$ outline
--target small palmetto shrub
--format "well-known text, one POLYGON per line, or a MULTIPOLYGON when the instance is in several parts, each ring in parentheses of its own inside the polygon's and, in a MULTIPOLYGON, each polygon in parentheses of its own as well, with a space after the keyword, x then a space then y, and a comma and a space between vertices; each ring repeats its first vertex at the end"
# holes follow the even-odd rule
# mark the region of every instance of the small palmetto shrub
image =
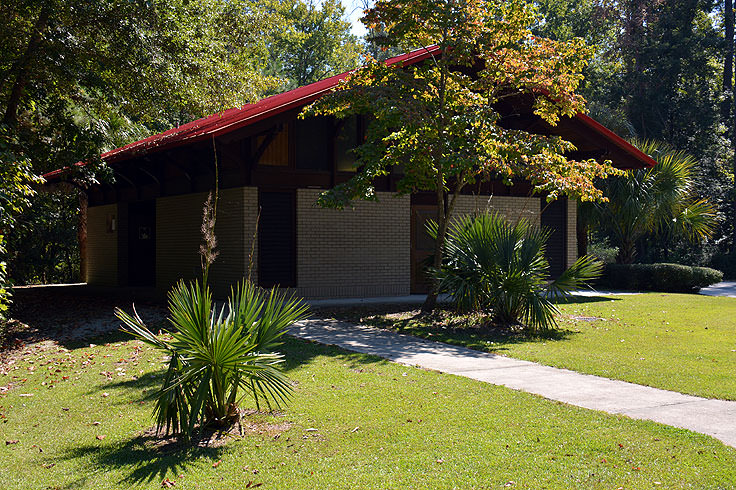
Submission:
MULTIPOLYGON (((557 278, 552 281, 549 271, 549 264, 544 254, 549 232, 538 228, 524 219, 512 224, 498 214, 484 213, 476 216, 465 216, 454 221, 448 231, 442 268, 430 271, 437 280, 439 292, 449 294, 456 308, 462 311, 480 311, 490 313, 496 323, 507 325, 521 324, 535 331, 552 329, 556 327, 555 316, 558 312, 553 300, 565 296, 601 274, 602 263, 589 256, 581 257, 557 278)), ((431 236, 436 238, 437 226, 431 222, 428 229, 431 236)))
POLYGON ((208 281, 209 267, 218 255, 215 249, 217 242, 214 234, 217 200, 216 193, 214 203, 211 195, 205 206, 202 228, 204 243, 201 248, 203 280, 186 283, 180 280, 168 294, 169 326, 159 335, 153 333, 135 312, 131 315, 117 307, 115 314, 124 324, 123 330, 162 351, 167 357, 167 369, 161 386, 157 392, 154 412, 158 432, 173 433, 188 440, 196 426, 224 429, 240 420, 239 404, 249 394, 259 410, 263 401, 269 409, 289 399, 292 385, 282 372, 283 356, 274 351, 289 326, 307 317, 307 307, 302 300, 280 293, 277 288, 263 290, 246 279, 232 289, 226 303, 219 308, 214 305, 208 281))
POLYGON ((239 420, 239 405, 245 396, 251 395, 259 409, 261 400, 270 408, 272 403, 278 406, 290 397, 291 385, 280 368, 283 362, 282 356, 274 351, 289 326, 305 317, 307 308, 301 301, 286 297, 274 289, 269 291, 262 290, 248 281, 244 281, 232 290, 226 305, 215 308, 208 285, 198 281, 187 284, 181 281, 169 292, 169 327, 163 335, 156 335, 147 327, 136 313, 132 316, 117 308, 116 315, 124 324, 126 330, 141 340, 161 350, 168 358, 168 367, 161 386, 156 395, 155 415, 158 429, 190 438, 196 424, 224 429, 239 420))

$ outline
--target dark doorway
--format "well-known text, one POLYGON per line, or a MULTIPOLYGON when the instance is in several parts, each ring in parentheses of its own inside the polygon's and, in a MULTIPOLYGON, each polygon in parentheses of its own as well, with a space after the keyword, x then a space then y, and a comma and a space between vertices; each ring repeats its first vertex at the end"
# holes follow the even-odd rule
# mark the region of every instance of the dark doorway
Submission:
POLYGON ((547 242, 546 251, 546 257, 550 265, 550 272, 552 276, 556 278, 562 274, 566 267, 567 226, 567 200, 561 199, 548 203, 542 198, 541 203, 542 210, 541 215, 541 225, 543 229, 549 230, 551 234, 547 242))
POLYGON ((155 287, 156 257, 156 244, 155 240, 156 234, 155 226, 156 220, 156 206, 154 200, 132 203, 128 204, 128 285, 140 287, 155 287))
POLYGON ((411 205, 411 294, 428 294, 431 288, 431 280, 426 273, 426 261, 434 252, 435 241, 428 234, 426 228, 427 221, 437 219, 437 205, 411 205))
POLYGON ((258 268, 259 284, 264 287, 296 287, 296 223, 295 194, 291 191, 261 191, 259 195, 260 213, 258 239, 258 268))

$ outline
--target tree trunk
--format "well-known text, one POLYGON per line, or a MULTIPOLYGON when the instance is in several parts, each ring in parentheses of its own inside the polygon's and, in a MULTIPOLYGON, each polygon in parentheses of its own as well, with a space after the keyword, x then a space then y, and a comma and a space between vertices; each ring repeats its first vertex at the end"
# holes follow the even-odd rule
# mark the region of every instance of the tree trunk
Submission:
MULTIPOLYGON (((444 244, 447 227, 447 219, 445 207, 445 193, 442 185, 438 185, 437 190, 437 219, 438 227, 437 238, 435 241, 433 264, 434 269, 439 269, 442 264, 442 257, 444 248, 444 244)), ((433 311, 436 306, 438 293, 438 282, 436 278, 432 276, 431 281, 431 288, 421 308, 422 313, 429 313, 433 311)))
POLYGON ((722 106, 722 119, 727 125, 730 118, 731 110, 731 103, 733 83, 734 43, 734 27, 733 0, 724 0, 724 43, 724 56, 723 85, 724 100, 722 106))
POLYGON ((21 99, 26 86, 29 80, 30 70, 33 59, 37 53, 39 45, 43 38, 43 32, 46 28, 48 22, 49 12, 49 7, 46 3, 41 11, 32 31, 31 37, 24 53, 13 65, 11 69, 11 76, 15 77, 6 106, 3 118, 4 124, 13 125, 17 122, 17 114, 21 99))
POLYGON ((619 251, 617 257, 617 263, 624 264, 629 264, 633 263, 636 253, 635 242, 629 239, 623 239, 621 242, 619 251))
POLYGON ((81 282, 87 282, 87 213, 88 197, 85 191, 79 189, 78 191, 79 205, 77 238, 78 240, 80 265, 79 272, 81 282))

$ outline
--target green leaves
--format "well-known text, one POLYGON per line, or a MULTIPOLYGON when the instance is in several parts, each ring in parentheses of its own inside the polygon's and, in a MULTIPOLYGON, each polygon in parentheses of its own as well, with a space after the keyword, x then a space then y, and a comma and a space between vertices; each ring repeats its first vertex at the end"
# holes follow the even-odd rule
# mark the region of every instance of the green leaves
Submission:
MULTIPOLYGON (((438 282, 438 290, 450 295, 456 307, 461 310, 491 312, 495 321, 508 325, 521 323, 534 330, 547 330, 556 327, 555 316, 558 312, 552 300, 566 295, 586 282, 600 275, 602 268, 601 263, 589 257, 582 257, 554 281, 549 281, 549 264, 544 255, 545 247, 550 232, 539 229, 523 219, 511 224, 498 214, 483 213, 476 216, 463 216, 452 223, 448 231, 443 264, 439 269, 431 269, 438 282)), ((433 238, 437 238, 437 223, 429 222, 428 231, 433 238)))
POLYGON ((197 424, 223 426, 231 424, 238 416, 237 408, 243 397, 250 393, 259 409, 262 400, 269 407, 287 402, 291 392, 291 384, 281 371, 283 357, 273 351, 290 325, 306 317, 307 307, 301 301, 281 294, 275 289, 264 291, 246 280, 234 287, 226 305, 217 310, 213 305, 209 288, 198 282, 186 284, 181 280, 169 294, 170 329, 167 333, 168 338, 158 336, 151 332, 137 315, 132 316, 117 308, 116 315, 124 324, 124 329, 141 340, 163 351, 169 358, 167 371, 159 391, 154 412, 159 430, 177 433, 189 438, 197 424))
POLYGON ((315 3, 304 0, 270 0, 260 3, 261 8, 273 12, 270 20, 272 28, 265 33, 269 59, 264 72, 283 79, 281 89, 293 89, 357 67, 361 48, 356 37, 351 34, 351 25, 346 15, 344 7, 339 0, 327 0, 315 3))
POLYGON ((611 230, 620 247, 619 262, 630 263, 635 259, 635 241, 648 233, 656 234, 679 233, 693 242, 712 235, 716 222, 715 210, 708 200, 694 198, 694 171, 696 160, 685 152, 675 150, 665 144, 653 141, 633 141, 634 144, 657 161, 657 165, 649 169, 629 170, 623 176, 607 179, 604 188, 608 202, 595 205, 595 217, 602 226, 611 230))

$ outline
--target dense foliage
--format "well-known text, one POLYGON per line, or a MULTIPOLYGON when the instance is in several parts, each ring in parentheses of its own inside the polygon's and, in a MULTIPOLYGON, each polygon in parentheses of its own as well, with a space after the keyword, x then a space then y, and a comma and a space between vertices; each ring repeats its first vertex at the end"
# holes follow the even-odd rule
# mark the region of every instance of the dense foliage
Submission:
POLYGON ((685 151, 696 158, 692 173, 694 197, 707 198, 716 210, 718 221, 710 238, 695 246, 679 236, 645 234, 637 241, 638 259, 644 261, 674 260, 695 264, 716 264, 736 274, 736 255, 733 255, 736 196, 734 189, 734 136, 733 61, 733 10, 731 1, 697 0, 693 1, 667 0, 655 2, 644 0, 539 0, 538 4, 543 20, 535 28, 536 32, 557 39, 568 39, 578 36, 595 48, 595 55, 585 71, 586 78, 580 90, 588 101, 592 115, 622 136, 664 141, 677 150, 685 151))
POLYGON ((251 102, 267 94, 356 66, 358 48, 339 2, 325 2, 320 8, 307 0, 284 2, 254 2, 250 0, 145 1, 107 0, 96 2, 69 0, 11 0, 0 4, 0 117, 4 122, 0 128, 0 185, 7 187, 19 182, 9 173, 20 164, 26 179, 18 184, 22 196, 30 177, 85 160, 91 165, 74 169, 66 178, 76 187, 62 187, 61 194, 35 197, 32 209, 24 208, 17 228, 8 223, 22 210, 16 206, 12 211, 3 203, 1 231, 10 239, 9 272, 18 283, 79 281, 80 261, 76 234, 72 231, 84 206, 83 189, 90 183, 114 178, 99 160, 100 153, 219 110, 251 102))
POLYGON ((33 174, 30 161, 16 152, 15 148, 17 144, 12 133, 6 125, 0 123, 0 339, 5 327, 6 315, 11 299, 11 283, 8 276, 7 265, 7 246, 5 234, 13 231, 16 224, 15 216, 28 208, 35 193, 33 185, 42 181, 33 174))
POLYGON ((665 236, 669 241, 675 235, 683 236, 694 243, 711 236, 716 223, 715 211, 709 201, 695 196, 694 179, 695 159, 686 153, 652 141, 633 142, 657 161, 657 165, 648 169, 627 170, 623 175, 609 178, 602 185, 607 201, 592 204, 593 209, 589 211, 598 228, 607 231, 619 249, 617 261, 621 263, 632 263, 636 255, 636 242, 647 234, 665 236))
POLYGON ((723 273, 710 268, 687 266, 679 264, 661 263, 653 264, 607 264, 603 274, 597 283, 600 287, 628 290, 691 293, 719 282, 723 279, 723 273))
MULTIPOLYGON (((536 191, 548 193, 551 199, 563 194, 584 200, 598 199, 601 194, 592 181, 615 172, 610 165, 592 160, 576 161, 563 156, 574 147, 562 138, 506 128, 500 124, 495 104, 504 97, 516 94, 536 93, 534 112, 552 126, 564 115, 571 116, 584 109, 584 100, 577 92, 590 51, 581 40, 557 41, 533 35, 530 28, 537 20, 534 8, 523 0, 443 2, 434 0, 378 1, 363 20, 369 26, 386 34, 377 41, 389 46, 439 47, 442 55, 432 56, 425 62, 406 67, 369 60, 332 94, 321 98, 306 110, 306 114, 327 114, 342 118, 354 114, 371 114, 364 142, 356 152, 363 167, 350 181, 323 194, 321 204, 342 207, 353 199, 374 197, 373 182, 375 178, 391 173, 393 167, 401 166, 404 174, 398 184, 399 192, 433 191, 436 195, 438 232, 435 248, 435 269, 440 267, 447 229, 457 197, 465 186, 484 179, 499 178, 510 184, 515 177, 529 180, 536 191)), ((435 292, 428 297, 425 309, 434 308, 435 292)))
MULTIPOLYGON (((545 247, 550 231, 540 229, 524 219, 512 224, 498 214, 483 214, 476 216, 465 216, 453 222, 448 231, 445 254, 442 266, 431 271, 437 280, 439 292, 449 294, 455 306, 462 311, 480 311, 490 313, 495 321, 503 325, 522 324, 534 330, 548 330, 556 326, 555 316, 558 312, 553 300, 566 296, 600 274, 602 264, 588 256, 581 257, 557 278, 551 280, 548 261, 545 257, 545 247)), ((431 237, 436 238, 438 231, 437 223, 431 223, 429 230, 431 237)))
POLYGON ((339 0, 324 0, 318 4, 305 0, 272 0, 261 4, 279 18, 280 29, 272 29, 267 35, 269 61, 265 71, 283 80, 279 90, 291 89, 318 81, 329 76, 341 73, 357 67, 362 48, 357 38, 350 33, 350 24, 345 16, 345 9, 339 0))

